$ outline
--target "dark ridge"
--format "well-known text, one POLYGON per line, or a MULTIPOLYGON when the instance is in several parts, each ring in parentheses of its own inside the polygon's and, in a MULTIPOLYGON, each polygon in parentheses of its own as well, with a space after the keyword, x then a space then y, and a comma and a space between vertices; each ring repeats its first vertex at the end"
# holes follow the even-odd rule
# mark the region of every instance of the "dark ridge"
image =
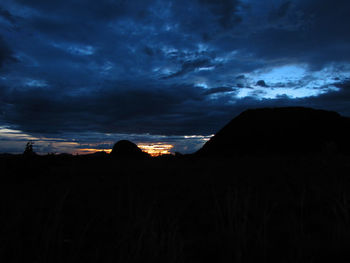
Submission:
POLYGON ((284 154, 330 152, 334 152, 349 153, 350 143, 350 118, 344 117, 335 112, 301 107, 285 107, 281 108, 264 108, 247 110, 242 113, 231 121, 214 136, 196 153, 197 155, 218 156, 228 156, 240 154, 284 154))
POLYGON ((149 156, 149 155, 141 150, 137 145, 130 141, 126 140, 121 140, 116 143, 115 144, 112 149, 111 154, 112 157, 121 158, 144 158, 149 156))
POLYGON ((107 155, 109 154, 104 151, 101 151, 97 152, 90 154, 91 156, 96 157, 104 157, 109 156, 107 155))

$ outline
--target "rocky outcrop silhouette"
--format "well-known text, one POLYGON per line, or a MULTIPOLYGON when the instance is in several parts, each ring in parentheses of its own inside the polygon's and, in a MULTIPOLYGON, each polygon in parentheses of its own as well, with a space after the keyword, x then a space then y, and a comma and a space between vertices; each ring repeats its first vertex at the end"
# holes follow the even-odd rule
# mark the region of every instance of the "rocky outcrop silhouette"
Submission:
POLYGON ((121 140, 114 144, 111 152, 111 156, 117 158, 129 158, 138 159, 148 157, 149 155, 141 150, 137 145, 130 141, 126 140, 121 140))
POLYGON ((224 127, 214 136, 196 153, 197 155, 222 156, 227 156, 241 154, 285 154, 306 153, 331 152, 350 153, 350 118, 344 117, 335 112, 301 107, 286 107, 282 108, 269 108, 253 109, 245 111, 235 118, 224 127))

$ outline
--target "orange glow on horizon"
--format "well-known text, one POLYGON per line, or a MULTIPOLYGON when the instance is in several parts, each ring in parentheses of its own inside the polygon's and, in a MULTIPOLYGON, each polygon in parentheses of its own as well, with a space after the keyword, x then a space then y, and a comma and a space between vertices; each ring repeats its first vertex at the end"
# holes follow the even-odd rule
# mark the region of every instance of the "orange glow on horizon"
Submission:
POLYGON ((159 156, 165 154, 171 154, 170 150, 171 150, 174 146, 170 144, 156 143, 142 143, 138 144, 138 146, 141 150, 151 155, 152 156, 159 156))
POLYGON ((101 152, 103 151, 109 154, 112 150, 110 149, 102 149, 86 148, 82 148, 84 149, 79 149, 79 152, 77 153, 82 154, 92 154, 97 152, 101 152))

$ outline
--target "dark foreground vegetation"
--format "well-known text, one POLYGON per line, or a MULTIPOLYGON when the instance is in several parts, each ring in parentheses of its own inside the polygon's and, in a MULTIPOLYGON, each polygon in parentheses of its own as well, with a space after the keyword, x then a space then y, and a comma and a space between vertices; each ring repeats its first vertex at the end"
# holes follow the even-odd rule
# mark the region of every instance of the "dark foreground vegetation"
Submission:
POLYGON ((1 155, 0 160, 0 198, 1 206, 0 229, 0 262, 53 263, 94 262, 188 262, 192 263, 213 262, 350 262, 350 138, 349 119, 334 113, 300 108, 250 111, 243 113, 218 132, 200 151, 192 155, 163 156, 152 158, 143 153, 134 143, 121 141, 115 145, 111 154, 98 154, 82 156, 60 155, 37 156, 34 152, 29 142, 23 155, 1 155))
POLYGON ((109 156, 1 156, 0 161, 1 173, 0 182, 1 206, 0 229, 0 262, 201 262, 210 260, 216 262, 350 262, 350 156, 323 153, 310 155, 247 155, 234 158, 201 158, 190 156, 138 159, 114 159, 109 156))

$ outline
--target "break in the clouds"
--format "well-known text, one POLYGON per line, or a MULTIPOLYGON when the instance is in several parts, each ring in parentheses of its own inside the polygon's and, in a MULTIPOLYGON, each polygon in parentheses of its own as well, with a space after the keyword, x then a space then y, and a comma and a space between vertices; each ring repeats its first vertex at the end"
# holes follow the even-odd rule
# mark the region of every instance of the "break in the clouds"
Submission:
POLYGON ((142 143, 160 142, 173 145, 173 151, 191 152, 199 148, 207 138, 244 109, 268 106, 308 106, 338 111, 345 115, 350 115, 350 36, 348 32, 350 25, 350 2, 343 0, 336 1, 324 0, 270 0, 266 1, 250 0, 161 0, 129 1, 117 0, 85 1, 3 0, 0 4, 0 128, 1 137, 0 151, 15 152, 22 148, 27 139, 34 139, 40 152, 79 152, 73 149, 103 149, 110 147, 115 139, 130 139, 142 143))

